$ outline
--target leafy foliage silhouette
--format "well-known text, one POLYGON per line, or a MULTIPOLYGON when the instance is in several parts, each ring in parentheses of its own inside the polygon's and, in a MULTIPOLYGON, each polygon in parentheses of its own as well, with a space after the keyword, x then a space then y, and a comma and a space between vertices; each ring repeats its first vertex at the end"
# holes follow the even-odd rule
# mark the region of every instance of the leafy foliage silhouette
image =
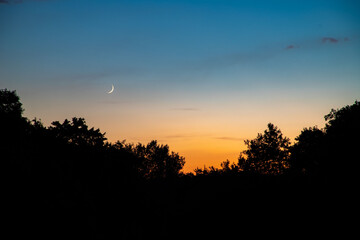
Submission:
POLYGON ((325 131, 317 128, 318 127, 312 127, 308 128, 304 128, 298 137, 294 138, 297 142, 292 146, 291 151, 291 160, 292 170, 298 173, 317 175, 321 169, 321 165, 324 159, 325 141, 325 131))
POLYGON ((22 117, 23 110, 22 105, 19 98, 16 93, 16 91, 12 91, 5 89, 0 90, 0 134, 1 132, 0 148, 4 153, 12 150, 15 152, 14 146, 15 147, 14 143, 24 138, 25 136, 25 132, 27 124, 26 119, 22 117))
POLYGON ((271 122, 266 126, 269 128, 264 131, 264 134, 259 134, 255 139, 251 140, 245 140, 245 144, 248 148, 247 150, 243 151, 238 160, 239 162, 238 164, 240 169, 244 171, 253 173, 275 175, 282 174, 285 170, 289 168, 290 148, 290 140, 282 135, 281 131, 275 126, 271 122))
POLYGON ((0 91, 0 110, 1 118, 8 117, 16 117, 20 118, 24 110, 23 110, 21 102, 19 97, 16 93, 16 91, 10 91, 6 89, 4 89, 0 91))
POLYGON ((344 184, 343 180, 350 184, 355 184, 357 174, 358 176, 357 170, 359 166, 358 159, 359 155, 358 151, 360 144, 360 101, 355 101, 354 105, 347 106, 336 110, 332 109, 331 112, 324 117, 327 122, 325 127, 326 137, 326 142, 325 155, 327 159, 322 166, 324 173, 328 178, 332 178, 334 183, 340 183, 344 184))
POLYGON ((56 136, 56 138, 60 138, 69 143, 80 146, 84 146, 103 147, 105 139, 105 133, 101 133, 99 129, 89 128, 88 127, 84 118, 79 118, 73 117, 71 123, 69 120, 65 119, 63 123, 56 121, 52 122, 52 126, 49 128, 50 132, 56 136))
POLYGON ((230 162, 229 160, 225 160, 227 161, 223 161, 220 165, 220 168, 216 168, 212 166, 211 165, 208 169, 205 165, 203 169, 199 168, 196 168, 194 171, 197 176, 203 175, 206 176, 229 176, 236 175, 239 173, 240 169, 238 165, 230 162))
POLYGON ((185 164, 185 159, 177 153, 172 152, 170 153, 168 145, 158 145, 157 141, 153 140, 145 146, 140 143, 133 149, 136 155, 140 157, 142 161, 139 169, 141 174, 142 175, 149 179, 156 179, 176 177, 185 164))

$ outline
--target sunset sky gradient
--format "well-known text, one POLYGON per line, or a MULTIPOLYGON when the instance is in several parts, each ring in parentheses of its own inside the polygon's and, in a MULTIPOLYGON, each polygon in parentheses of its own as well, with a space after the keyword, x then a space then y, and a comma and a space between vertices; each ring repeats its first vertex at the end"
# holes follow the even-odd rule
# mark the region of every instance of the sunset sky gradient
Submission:
POLYGON ((47 127, 52 121, 75 117, 84 117, 89 125, 100 129, 111 142, 125 139, 129 142, 146 143, 155 139, 186 158, 185 172, 198 167, 213 165, 218 166, 224 160, 236 161, 240 151, 244 150, 244 139, 251 139, 264 130, 268 122, 275 123, 292 142, 304 127, 325 126, 323 116, 332 109, 353 103, 360 95, 360 1, 353 0, 271 1, 264 0, 234 1, 214 0, 204 1, 152 1, 48 0, 0 0, 0 87, 18 91, 25 109, 24 115, 29 118, 39 117, 47 127), (112 94, 107 94, 113 84, 116 88, 112 94))

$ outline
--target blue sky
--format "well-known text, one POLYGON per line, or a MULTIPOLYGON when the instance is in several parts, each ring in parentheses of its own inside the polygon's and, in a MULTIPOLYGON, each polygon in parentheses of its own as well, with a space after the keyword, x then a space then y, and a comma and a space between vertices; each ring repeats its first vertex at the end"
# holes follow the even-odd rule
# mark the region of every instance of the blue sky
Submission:
POLYGON ((1 0, 0 8, 0 88, 16 89, 21 97, 28 117, 39 117, 48 125, 52 121, 80 115, 86 117, 89 123, 106 131, 110 140, 125 139, 132 141, 146 141, 153 138, 162 140, 193 161, 193 167, 201 154, 192 155, 196 150, 186 144, 190 136, 203 136, 201 142, 204 146, 209 135, 214 139, 248 138, 261 131, 268 121, 273 121, 291 137, 295 137, 303 127, 324 123, 322 118, 330 109, 353 103, 360 95, 360 2, 347 0, 277 1, 159 1, 41 0, 1 0), (178 142, 166 136, 187 136, 186 141, 178 142), (116 90, 110 95, 106 94, 113 84, 116 90))
POLYGON ((96 1, 62 0, 36 1, 26 0, 21 4, 1 4, 1 30, 2 34, 1 47, 2 56, 1 61, 14 71, 18 66, 32 73, 38 70, 38 75, 42 75, 46 78, 51 74, 61 75, 65 71, 74 75, 88 75, 93 74, 93 78, 103 75, 137 74, 147 72, 154 74, 171 74, 193 69, 202 70, 216 70, 238 64, 256 64, 278 55, 287 45, 296 45, 309 49, 319 47, 315 45, 323 37, 358 39, 359 20, 359 4, 354 1, 169 1, 121 1, 96 1))

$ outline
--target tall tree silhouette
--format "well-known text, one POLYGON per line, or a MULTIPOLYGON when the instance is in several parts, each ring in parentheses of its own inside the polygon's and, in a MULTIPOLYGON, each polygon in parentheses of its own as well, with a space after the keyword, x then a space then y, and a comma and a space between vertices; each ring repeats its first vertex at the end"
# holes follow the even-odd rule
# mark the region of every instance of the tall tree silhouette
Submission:
POLYGON ((290 140, 286 137, 284 137, 280 130, 275 126, 271 123, 267 124, 267 128, 262 135, 260 132, 255 139, 251 140, 245 140, 245 143, 248 149, 243 151, 240 155, 238 161, 239 168, 246 172, 261 174, 274 175, 282 174, 289 167, 290 147, 290 140))

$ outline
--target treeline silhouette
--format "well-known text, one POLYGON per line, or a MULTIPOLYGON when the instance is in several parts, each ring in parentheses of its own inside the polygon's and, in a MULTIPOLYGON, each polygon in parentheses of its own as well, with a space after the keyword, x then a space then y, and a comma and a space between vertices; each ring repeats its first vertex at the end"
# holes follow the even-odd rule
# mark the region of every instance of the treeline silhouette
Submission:
POLYGON ((266 130, 254 139, 245 141, 247 149, 240 153, 237 163, 223 162, 220 168, 210 167, 198 168, 192 173, 182 173, 185 158, 170 150, 168 145, 163 145, 154 140, 146 145, 122 142, 108 143, 104 133, 97 129, 88 127, 84 118, 52 122, 48 128, 38 119, 29 120, 23 116, 23 109, 18 95, 14 92, 3 88, 0 92, 0 145, 4 190, 7 228, 14 237, 58 238, 123 239, 175 239, 216 237, 249 236, 298 237, 302 235, 323 236, 329 228, 344 222, 344 214, 352 210, 352 204, 357 189, 360 137, 360 104, 357 100, 353 105, 334 110, 325 116, 326 124, 324 128, 312 127, 303 129, 293 145, 274 124, 269 123, 266 130))

